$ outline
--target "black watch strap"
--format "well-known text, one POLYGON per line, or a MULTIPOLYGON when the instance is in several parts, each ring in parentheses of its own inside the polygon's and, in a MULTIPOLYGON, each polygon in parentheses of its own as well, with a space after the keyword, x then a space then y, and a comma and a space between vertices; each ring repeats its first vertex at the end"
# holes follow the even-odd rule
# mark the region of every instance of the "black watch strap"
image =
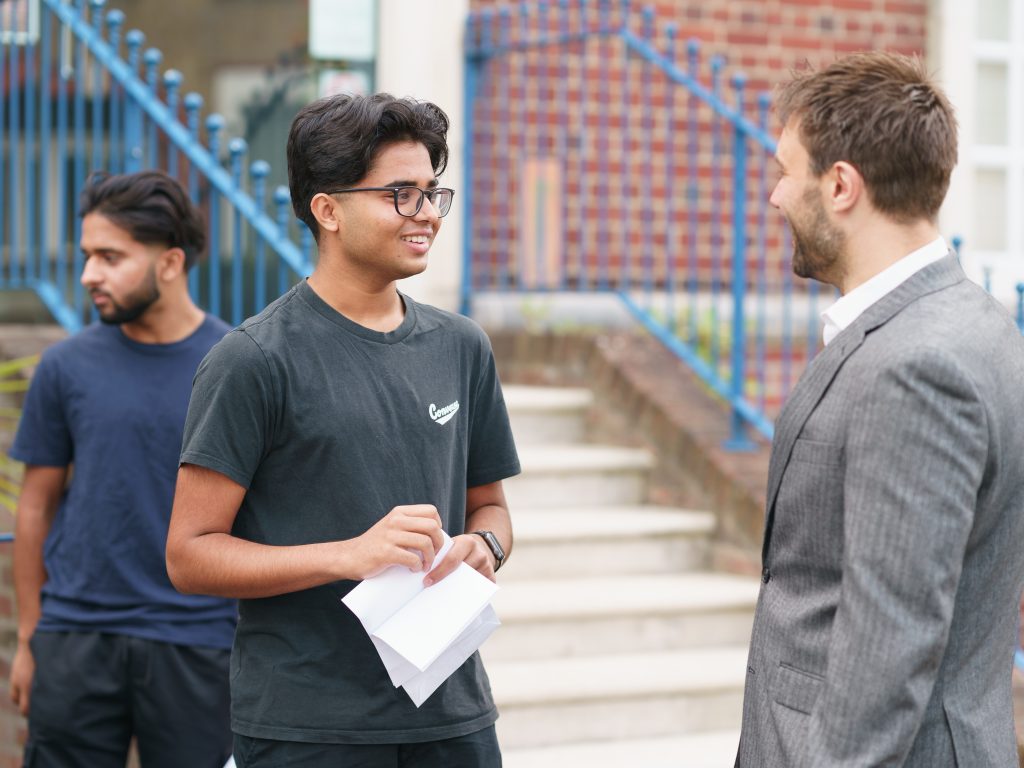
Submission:
POLYGON ((498 571, 504 562, 506 555, 500 543, 497 538, 491 531, 481 530, 472 531, 472 533, 481 537, 491 551, 495 559, 495 572, 498 571))

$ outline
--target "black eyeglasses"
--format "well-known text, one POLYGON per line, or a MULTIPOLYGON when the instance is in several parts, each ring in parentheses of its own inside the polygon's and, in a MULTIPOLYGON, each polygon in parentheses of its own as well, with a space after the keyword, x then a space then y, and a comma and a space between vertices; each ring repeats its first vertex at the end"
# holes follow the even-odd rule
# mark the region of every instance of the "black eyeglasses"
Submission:
POLYGON ((445 217, 450 210, 454 194, 454 189, 440 187, 427 190, 412 186, 352 188, 331 191, 327 194, 337 194, 372 191, 379 192, 391 192, 393 196, 395 209, 398 214, 404 217, 414 217, 420 212, 425 198, 429 200, 437 213, 438 217, 445 217))

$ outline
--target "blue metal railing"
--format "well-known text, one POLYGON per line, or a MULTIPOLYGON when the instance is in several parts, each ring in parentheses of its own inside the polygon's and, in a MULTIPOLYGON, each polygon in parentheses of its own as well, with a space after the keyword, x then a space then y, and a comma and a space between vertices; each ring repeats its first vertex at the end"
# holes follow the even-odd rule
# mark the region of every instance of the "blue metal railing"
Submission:
POLYGON ((692 39, 681 52, 673 24, 658 25, 652 8, 634 10, 630 0, 545 0, 473 13, 466 24, 466 185, 475 200, 465 223, 462 310, 469 313, 474 295, 486 292, 615 292, 632 315, 729 403, 732 415, 730 448, 749 447, 748 426, 770 439, 773 417, 804 366, 818 349, 817 286, 791 276, 787 235, 781 216, 768 214, 769 171, 776 144, 769 134, 767 95, 747 99, 748 82, 741 73, 726 78, 724 57, 711 57, 708 81, 701 81, 701 46, 692 39), (560 205, 544 206, 541 195, 554 196, 560 205))
POLYGON ((77 195, 90 171, 127 172, 156 167, 179 179, 207 215, 210 237, 207 257, 189 276, 193 296, 206 309, 234 323, 263 308, 271 291, 281 291, 311 271, 312 240, 301 235, 297 246, 287 189, 275 190, 268 208, 266 182, 270 167, 263 161, 248 163, 243 139, 224 140, 224 120, 217 114, 205 118, 205 145, 201 135, 203 99, 196 93, 181 94, 182 75, 174 69, 159 73, 163 55, 155 48, 144 50, 145 35, 136 29, 121 35, 126 18, 120 10, 105 10, 105 0, 41 1, 24 4, 7 3, 0 7, 0 279, 0 289, 34 290, 60 324, 75 332, 91 316, 79 278, 83 262, 77 244, 81 228, 77 195), (26 15, 14 13, 17 6, 30 9, 26 15))
MULTIPOLYGON (((747 95, 755 87, 739 72, 727 78, 725 57, 711 56, 703 76, 701 44, 691 39, 681 52, 674 23, 658 25, 653 8, 635 8, 631 0, 541 0, 485 9, 468 17, 465 33, 465 184, 473 202, 464 223, 462 312, 470 313, 474 296, 489 292, 609 292, 617 294, 633 317, 689 366, 731 407, 729 449, 749 448, 748 427, 771 439, 775 414, 818 347, 822 285, 792 275, 790 234, 781 216, 768 210, 775 143, 770 134, 768 94, 747 95)), ((1017 322, 1024 333, 1024 286, 1018 288, 1017 322)))

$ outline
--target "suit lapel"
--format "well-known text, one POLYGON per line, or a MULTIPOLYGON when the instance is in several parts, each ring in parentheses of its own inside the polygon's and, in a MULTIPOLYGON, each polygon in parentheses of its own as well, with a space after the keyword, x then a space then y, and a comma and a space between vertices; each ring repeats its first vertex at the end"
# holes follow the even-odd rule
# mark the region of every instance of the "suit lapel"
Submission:
POLYGON ((784 472, 789 460, 794 444, 804 425, 846 359, 863 342, 864 332, 846 335, 854 326, 847 329, 814 358, 792 392, 777 422, 769 466, 766 530, 763 543, 762 562, 767 561, 774 514, 774 506, 784 472))
POLYGON ((855 322, 841 332, 810 364, 795 387, 777 421, 770 460, 766 504, 766 526, 761 561, 767 562, 774 517, 774 507, 783 476, 796 440, 807 421, 845 361, 863 342, 867 334, 884 324, 906 306, 921 297, 952 285, 966 278, 952 253, 946 257, 922 269, 866 310, 855 322))

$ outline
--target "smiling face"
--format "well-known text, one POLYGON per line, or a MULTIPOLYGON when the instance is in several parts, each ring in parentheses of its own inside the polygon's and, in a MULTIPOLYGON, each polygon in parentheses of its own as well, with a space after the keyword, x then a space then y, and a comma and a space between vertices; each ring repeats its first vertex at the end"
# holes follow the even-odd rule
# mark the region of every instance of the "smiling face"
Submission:
MULTIPOLYGON (((339 254, 347 266, 358 273, 388 283, 420 273, 426 268, 428 252, 442 222, 431 202, 425 198, 419 212, 414 217, 404 217, 396 211, 393 192, 368 191, 334 196, 339 225, 337 233, 339 254)), ((352 188, 373 187, 415 186, 427 190, 438 185, 426 146, 418 143, 404 142, 385 146, 376 157, 368 174, 352 188)))
POLYGON ((845 247, 845 235, 829 217, 823 201, 824 192, 819 180, 811 173, 809 156, 799 137, 798 127, 792 121, 783 131, 777 145, 776 159, 780 170, 780 177, 770 197, 770 203, 783 214, 790 226, 793 242, 792 267, 795 275, 832 283, 842 270, 845 247))
POLYGON ((109 325, 129 323, 141 317, 161 296, 156 272, 158 256, 165 250, 158 246, 142 244, 133 239, 129 233, 99 213, 90 213, 83 218, 80 244, 85 261, 81 278, 82 285, 88 290, 101 320, 109 325))

